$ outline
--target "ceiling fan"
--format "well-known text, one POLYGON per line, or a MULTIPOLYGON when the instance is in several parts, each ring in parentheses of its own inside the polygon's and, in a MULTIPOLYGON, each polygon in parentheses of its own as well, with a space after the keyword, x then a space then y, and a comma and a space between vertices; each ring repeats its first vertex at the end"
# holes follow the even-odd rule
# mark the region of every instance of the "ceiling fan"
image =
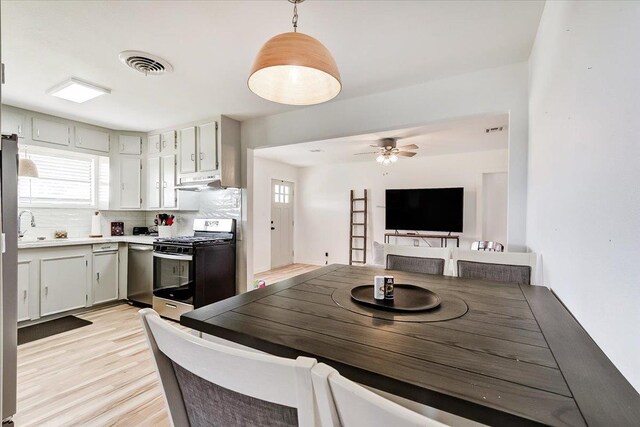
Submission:
POLYGON ((355 155, 377 154, 376 161, 384 165, 397 162, 399 156, 406 157, 414 157, 417 153, 409 150, 415 150, 419 148, 417 145, 413 144, 397 147, 398 138, 383 138, 376 142, 378 143, 370 146, 379 149, 376 151, 361 153, 356 153, 355 155))

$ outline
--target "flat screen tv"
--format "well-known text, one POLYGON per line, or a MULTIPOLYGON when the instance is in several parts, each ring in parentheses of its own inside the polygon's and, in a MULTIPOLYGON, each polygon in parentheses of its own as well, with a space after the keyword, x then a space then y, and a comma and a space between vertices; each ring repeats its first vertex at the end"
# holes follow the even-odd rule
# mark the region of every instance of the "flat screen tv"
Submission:
POLYGON ((463 198, 464 188, 457 188, 395 189, 387 189, 385 199, 385 222, 387 230, 428 231, 449 232, 463 232, 463 198))

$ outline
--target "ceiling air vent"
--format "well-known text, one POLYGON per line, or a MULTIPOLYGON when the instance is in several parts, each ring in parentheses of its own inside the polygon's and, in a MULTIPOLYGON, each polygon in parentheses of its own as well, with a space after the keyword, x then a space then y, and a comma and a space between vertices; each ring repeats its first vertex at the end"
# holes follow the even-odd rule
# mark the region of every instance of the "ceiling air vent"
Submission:
POLYGON ((165 60, 149 53, 138 51, 128 50, 120 53, 119 56, 120 61, 131 68, 145 75, 159 75, 171 72, 173 71, 173 67, 165 60))

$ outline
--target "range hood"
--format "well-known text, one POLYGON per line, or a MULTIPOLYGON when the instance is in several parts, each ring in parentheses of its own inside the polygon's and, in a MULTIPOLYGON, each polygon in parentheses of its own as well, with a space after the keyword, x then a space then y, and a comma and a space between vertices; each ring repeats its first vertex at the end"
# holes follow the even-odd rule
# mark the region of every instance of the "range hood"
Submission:
POLYGON ((194 175, 179 178, 176 188, 177 190, 186 191, 205 191, 226 188, 223 187, 219 173, 210 173, 212 174, 194 175))

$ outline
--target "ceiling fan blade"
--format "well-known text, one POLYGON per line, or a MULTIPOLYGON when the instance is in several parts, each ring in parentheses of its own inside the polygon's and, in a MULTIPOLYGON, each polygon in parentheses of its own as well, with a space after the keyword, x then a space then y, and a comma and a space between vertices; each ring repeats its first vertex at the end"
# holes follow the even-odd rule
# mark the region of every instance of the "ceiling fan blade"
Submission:
POLYGON ((377 150, 376 152, 366 152, 358 153, 354 153, 354 155, 363 155, 378 154, 377 150))
POLYGON ((405 150, 414 150, 419 149, 419 146, 418 146, 414 144, 411 144, 407 145, 399 147, 400 149, 405 150))
POLYGON ((399 156, 408 157, 412 157, 416 155, 418 153, 405 151, 401 151, 396 154, 399 156))

